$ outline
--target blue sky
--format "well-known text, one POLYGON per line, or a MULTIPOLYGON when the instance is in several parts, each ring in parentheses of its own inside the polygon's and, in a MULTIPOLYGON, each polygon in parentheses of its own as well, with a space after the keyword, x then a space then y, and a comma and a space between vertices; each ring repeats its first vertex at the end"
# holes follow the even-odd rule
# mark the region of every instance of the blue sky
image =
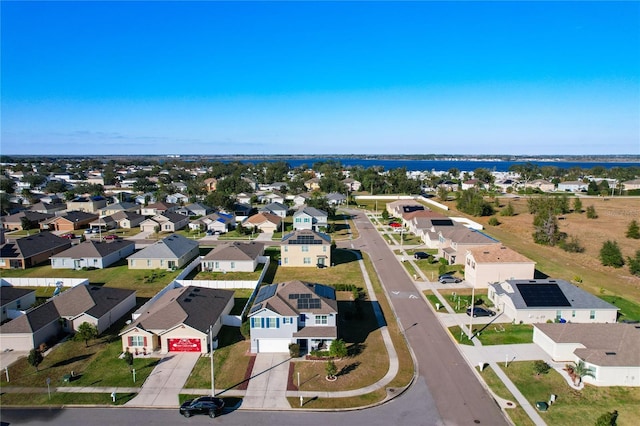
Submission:
POLYGON ((5 154, 531 154, 640 154, 640 2, 278 2, 81 2, 1 2, 1 152, 5 154))

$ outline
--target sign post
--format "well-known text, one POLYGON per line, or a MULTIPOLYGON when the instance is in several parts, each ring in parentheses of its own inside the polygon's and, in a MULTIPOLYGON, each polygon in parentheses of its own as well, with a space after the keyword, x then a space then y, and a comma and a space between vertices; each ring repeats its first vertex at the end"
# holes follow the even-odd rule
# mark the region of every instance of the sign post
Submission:
POLYGON ((48 377, 46 380, 46 382, 48 390, 48 396, 49 400, 51 399, 51 395, 50 388, 51 379, 48 377))
POLYGON ((6 368, 5 366, 5 370, 6 378, 7 382, 11 381, 9 379, 8 365, 6 368))
MULTIPOLYGON (((297 373, 298 383, 298 390, 300 393, 300 372, 297 373)), ((304 406, 303 405, 303 397, 301 394, 299 398, 300 400, 300 407, 304 406)))

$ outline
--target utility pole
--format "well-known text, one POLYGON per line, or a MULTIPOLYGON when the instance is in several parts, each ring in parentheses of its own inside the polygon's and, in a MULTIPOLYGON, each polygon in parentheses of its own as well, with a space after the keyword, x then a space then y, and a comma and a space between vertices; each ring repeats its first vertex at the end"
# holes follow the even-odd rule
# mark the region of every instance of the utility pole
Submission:
POLYGON ((213 341, 213 337, 212 333, 213 327, 211 324, 209 330, 210 350, 210 354, 211 362, 210 360, 211 374, 211 393, 212 397, 215 396, 214 377, 214 358, 213 341))

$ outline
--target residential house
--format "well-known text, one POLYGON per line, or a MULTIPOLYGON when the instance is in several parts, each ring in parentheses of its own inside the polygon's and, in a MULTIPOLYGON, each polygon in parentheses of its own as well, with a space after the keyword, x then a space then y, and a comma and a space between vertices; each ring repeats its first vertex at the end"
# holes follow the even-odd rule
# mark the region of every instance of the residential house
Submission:
POLYGON ((203 271, 225 272, 254 272, 264 253, 264 244, 257 242, 239 242, 235 241, 222 244, 217 246, 204 257, 201 262, 201 267, 203 271))
POLYGON ((277 191, 275 191, 268 193, 264 194, 260 197, 260 201, 264 203, 279 203, 281 204, 285 202, 285 196, 281 193, 277 191))
POLYGON ((327 350, 338 335, 337 324, 338 309, 335 290, 331 287, 319 284, 296 280, 283 283, 267 285, 260 288, 249 314, 251 342, 251 353, 288 353, 290 344, 299 344, 302 353, 313 350, 327 350))
POLYGON ((386 208, 389 216, 400 218, 403 214, 419 210, 425 210, 425 206, 417 201, 410 199, 403 199, 387 203, 386 208))
POLYGON ((283 191, 283 188, 287 189, 288 185, 286 182, 272 182, 274 183, 266 184, 261 184, 259 185, 259 189, 265 191, 283 191))
POLYGON ((280 247, 281 251, 281 265, 287 267, 323 267, 331 265, 331 239, 329 235, 321 233, 308 229, 298 230, 284 236, 280 247))
POLYGON ((170 203, 161 202, 157 202, 148 205, 141 208, 141 214, 145 216, 155 216, 161 214, 165 212, 175 212, 180 206, 176 204, 170 203))
POLYGON ((301 193, 294 196, 292 200, 294 204, 295 207, 299 207, 305 205, 311 198, 311 194, 310 194, 306 192, 305 193, 301 193))
POLYGON ((3 228, 9 231, 18 230, 23 230, 23 219, 29 222, 29 229, 39 229, 40 223, 51 218, 55 217, 55 214, 42 213, 28 210, 24 210, 17 213, 0 217, 0 221, 3 228))
POLYGON ((143 206, 147 203, 156 203, 157 201, 156 197, 155 197, 154 193, 150 192, 146 192, 148 193, 141 194, 134 197, 134 202, 139 205, 143 206))
POLYGON ((164 238, 128 257, 128 269, 176 269, 182 267, 199 255, 199 245, 197 241, 193 241, 178 234, 173 234, 164 238))
POLYGON ((12 319, 20 315, 22 311, 25 311, 35 304, 36 301, 35 290, 2 285, 4 286, 0 286, 0 302, 1 316, 0 323, 4 323, 7 319, 12 319))
POLYGON ((160 228, 160 232, 174 232, 184 228, 189 224, 189 217, 173 212, 166 211, 166 212, 157 215, 140 223, 140 228, 142 232, 155 232, 157 226, 160 228))
POLYGON ((581 181, 567 181, 558 183, 557 188, 558 191, 571 192, 586 192, 588 188, 588 184, 581 181))
POLYGON ((94 221, 89 224, 89 228, 96 230, 104 230, 104 231, 117 228, 118 224, 113 218, 112 216, 104 216, 106 217, 101 217, 94 221))
POLYGON ((40 232, 40 233, 25 237, 19 238, 14 241, 8 241, 0 246, 0 269, 25 269, 36 265, 48 261, 50 257, 71 247, 71 242, 67 239, 59 237, 49 232, 40 232))
POLYGON ((293 214, 293 226, 294 230, 305 229, 310 229, 316 231, 320 231, 321 228, 326 228, 328 224, 327 220, 328 218, 328 213, 322 210, 312 207, 305 206, 297 211, 293 214))
POLYGON ((213 178, 208 178, 203 181, 205 187, 208 193, 216 190, 218 180, 217 179, 212 177, 213 178))
POLYGON ((466 251, 474 247, 496 244, 500 244, 499 241, 477 230, 468 228, 463 226, 458 226, 449 229, 440 227, 438 230, 438 237, 439 241, 438 250, 438 256, 447 260, 448 264, 465 264, 466 251))
POLYGON ((90 223, 99 218, 97 214, 79 211, 69 211, 62 215, 40 222, 40 227, 42 230, 61 231, 72 231, 88 227, 90 223))
POLYGON ((145 216, 134 212, 125 211, 119 212, 112 215, 109 217, 116 222, 116 228, 130 229, 134 228, 139 227, 141 223, 145 220, 145 216))
POLYGON ((129 202, 120 202, 116 203, 110 204, 99 210, 100 215, 101 217, 108 216, 112 215, 119 212, 132 212, 136 213, 140 211, 140 207, 138 204, 129 202))
POLYGON ((563 363, 571 362, 576 363, 582 361, 593 377, 587 375, 581 378, 583 382, 595 386, 609 386, 636 387, 640 386, 640 327, 634 324, 612 323, 607 324, 549 323, 540 323, 533 326, 533 342, 542 348, 551 358, 554 362, 563 363))
POLYGON ((325 196, 327 200, 330 205, 342 205, 346 203, 347 201, 347 197, 343 194, 335 192, 331 193, 329 193, 325 196))
POLYGON ((217 234, 225 234, 235 227, 236 222, 234 216, 230 214, 217 212, 219 213, 213 213, 189 223, 189 229, 205 231, 211 231, 217 234))
POLYGON ((136 294, 135 290, 130 290, 101 286, 94 286, 78 285, 50 299, 46 303, 28 311, 24 314, 0 326, 0 350, 28 351, 39 346, 43 343, 50 343, 56 340, 61 333, 74 333, 82 323, 87 322, 97 327, 99 333, 103 333, 136 305, 136 294))
POLYGON ((555 189, 555 184, 549 181, 542 179, 536 179, 525 183, 525 188, 529 188, 543 192, 553 192, 555 189))
POLYGON ((123 352, 130 352, 134 355, 142 355, 157 351, 161 353, 176 352, 190 352, 209 353, 211 349, 210 335, 217 336, 223 324, 224 317, 228 316, 234 305, 233 291, 208 288, 193 286, 175 288, 167 291, 143 311, 129 326, 120 333, 123 352))
POLYGON ((307 190, 311 192, 320 190, 320 179, 316 177, 314 177, 304 182, 304 184, 307 189, 307 190))
POLYGON ((121 260, 126 258, 135 252, 135 242, 122 239, 118 239, 110 242, 101 242, 92 240, 88 240, 50 257, 52 269, 75 269, 90 268, 103 269, 121 260))
POLYGON ((189 197, 181 193, 177 192, 166 196, 165 201, 168 203, 182 205, 189 202, 189 197))
POLYGON ((500 311, 517 323, 543 323, 547 321, 554 321, 578 323, 614 323, 617 319, 618 308, 562 279, 508 280, 502 282, 488 285, 488 297, 500 311))
POLYGON ((474 188, 483 188, 485 184, 477 179, 469 179, 464 181, 461 184, 461 188, 462 190, 466 190, 474 188))
POLYGON ((106 207, 107 203, 106 197, 98 196, 92 196, 88 197, 77 197, 72 200, 67 202, 67 211, 77 211, 90 213, 94 214, 98 214, 101 208, 106 207))
POLYGON ((470 285, 475 288, 487 288, 488 284, 500 282, 506 279, 533 279, 535 274, 535 262, 515 251, 500 244, 492 244, 492 245, 473 247, 468 249, 466 254, 464 274, 465 280, 470 285))
POLYGON ((513 179, 509 178, 504 178, 506 179, 501 179, 494 182, 494 186, 498 188, 503 192, 507 192, 517 190, 519 183, 519 182, 513 179))
POLYGON ((244 221, 243 226, 247 227, 251 227, 265 233, 271 233, 278 232, 280 229, 282 221, 281 217, 273 214, 264 212, 261 212, 251 216, 244 221))
POLYGON ((190 217, 194 216, 198 216, 202 217, 214 212, 214 209, 203 204, 199 203, 192 203, 180 208, 175 212, 190 217))
POLYGON ((57 212, 66 211, 67 207, 66 203, 49 203, 45 202, 41 200, 41 201, 37 203, 32 205, 29 209, 29 211, 55 215, 57 212))
POLYGON ((241 192, 236 195, 236 201, 243 204, 250 205, 251 201, 255 194, 251 193, 247 193, 241 192))
POLYGON ((233 213, 236 217, 236 221, 242 221, 256 211, 250 204, 236 202, 233 206, 233 213))
POLYGON ((361 186, 361 182, 358 181, 351 178, 346 178, 342 180, 342 182, 345 186, 349 192, 358 191, 360 191, 361 186))
POLYGON ((640 179, 632 179, 634 180, 630 180, 622 182, 623 188, 623 189, 628 191, 640 189, 640 179))
POLYGON ((264 212, 276 215, 282 218, 286 217, 289 209, 285 204, 276 202, 271 203, 267 204, 258 211, 264 212))

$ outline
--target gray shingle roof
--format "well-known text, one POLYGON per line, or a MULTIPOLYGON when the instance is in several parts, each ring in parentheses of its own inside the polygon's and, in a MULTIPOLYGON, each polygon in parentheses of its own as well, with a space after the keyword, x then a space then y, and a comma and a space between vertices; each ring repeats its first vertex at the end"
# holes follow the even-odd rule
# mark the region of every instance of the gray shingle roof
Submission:
POLYGON ((9 286, 0 286, 0 306, 4 306, 30 293, 34 293, 35 291, 30 289, 26 289, 9 286))
POLYGON ((139 327, 149 331, 161 332, 182 324, 187 325, 204 333, 208 331, 209 326, 217 321, 222 314, 224 309, 233 297, 234 292, 230 290, 213 289, 194 286, 171 289, 163 295, 144 313, 123 332, 124 333, 132 328, 139 327))
POLYGON ((315 314, 322 314, 337 313, 338 309, 337 302, 335 298, 335 292, 332 287, 325 286, 321 284, 305 282, 298 280, 294 280, 288 282, 276 284, 272 284, 268 287, 274 287, 272 296, 263 300, 257 300, 254 304, 250 312, 254 312, 262 308, 266 308, 274 312, 284 316, 296 316, 302 313, 311 311, 315 314), (292 299, 288 296, 292 294, 310 294, 315 298, 320 298, 320 309, 298 309, 297 304, 297 299, 292 299))
POLYGON ((17 239, 15 241, 6 243, 0 247, 0 257, 5 258, 28 258, 37 254, 71 246, 71 242, 67 239, 62 238, 49 232, 40 232, 40 233, 17 239))
POLYGON ((130 256, 129 259, 169 259, 178 258, 198 246, 198 242, 189 239, 178 234, 173 234, 157 242, 130 256))
POLYGON ((77 245, 73 246, 69 249, 52 256, 50 258, 101 258, 118 251, 125 247, 136 244, 132 241, 120 239, 109 242, 101 242, 89 240, 77 245))
POLYGON ((216 247, 205 256, 202 260, 230 260, 241 261, 254 260, 264 252, 264 244, 257 242, 235 242, 226 243, 216 247))

